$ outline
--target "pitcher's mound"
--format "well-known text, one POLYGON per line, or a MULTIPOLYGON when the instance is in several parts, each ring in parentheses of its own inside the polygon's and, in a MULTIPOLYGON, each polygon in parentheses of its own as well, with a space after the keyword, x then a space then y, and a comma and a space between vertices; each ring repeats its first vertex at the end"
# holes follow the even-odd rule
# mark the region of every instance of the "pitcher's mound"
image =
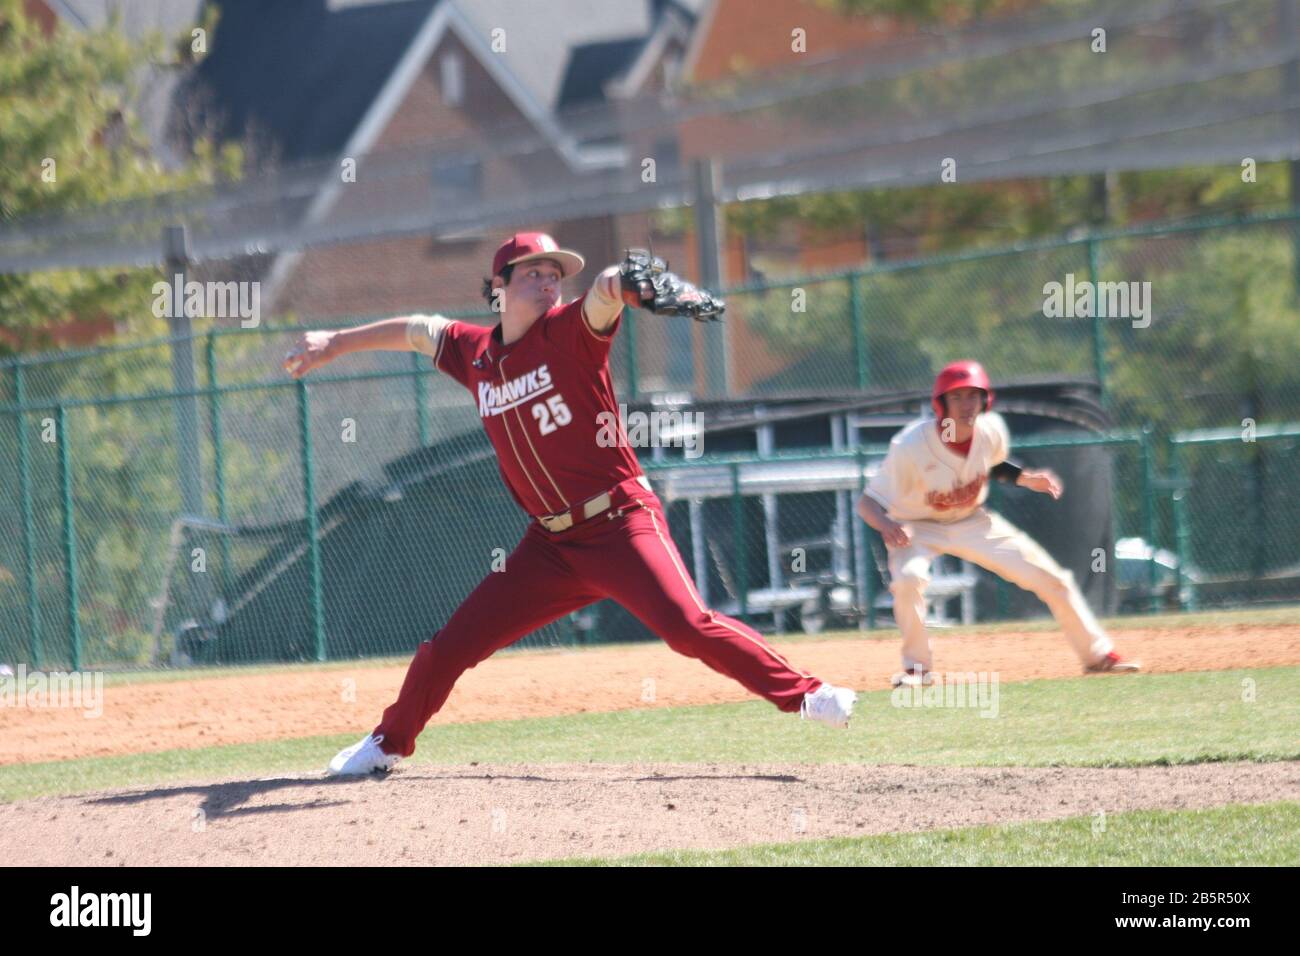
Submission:
POLYGON ((1142 809, 1188 809, 1300 799, 1300 761, 1129 768, 975 768, 834 765, 631 765, 403 766, 386 778, 326 779, 316 775, 222 782, 38 799, 0 806, 0 858, 30 866, 111 865, 475 865, 586 856, 611 856, 680 848, 725 848, 751 844, 1049 819, 1142 809))

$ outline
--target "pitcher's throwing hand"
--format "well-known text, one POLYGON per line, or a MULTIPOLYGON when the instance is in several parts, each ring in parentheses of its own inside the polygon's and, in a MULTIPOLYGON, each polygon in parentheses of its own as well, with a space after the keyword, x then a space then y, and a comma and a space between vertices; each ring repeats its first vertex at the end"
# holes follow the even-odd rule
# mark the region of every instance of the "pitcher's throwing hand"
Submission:
POLYGON ((309 331, 302 334, 296 343, 286 354, 282 367, 292 378, 296 379, 326 364, 335 357, 331 350, 331 345, 338 333, 330 331, 309 331))

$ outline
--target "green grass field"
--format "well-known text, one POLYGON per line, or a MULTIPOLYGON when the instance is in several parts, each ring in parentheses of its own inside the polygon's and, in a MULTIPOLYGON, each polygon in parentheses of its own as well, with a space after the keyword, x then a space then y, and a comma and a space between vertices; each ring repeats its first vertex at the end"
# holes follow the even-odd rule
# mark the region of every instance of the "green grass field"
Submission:
POLYGON ((1141 811, 1110 815, 1103 820, 1083 816, 1054 821, 752 846, 723 851, 679 851, 614 858, 549 861, 543 865, 662 866, 1148 866, 1300 865, 1300 803, 1285 802, 1255 806, 1235 806, 1193 811, 1141 811))
MULTIPOLYGON (((981 717, 976 709, 895 707, 889 690, 862 694, 852 727, 844 733, 808 726, 762 702, 644 710, 467 724, 431 724, 410 764, 569 762, 853 763, 982 766, 1124 766, 1236 760, 1300 759, 1300 667, 1284 668, 1033 681, 1000 685, 996 717, 981 717)), ((146 787, 169 782, 319 771, 339 747, 354 742, 356 735, 333 735, 271 742, 0 767, 0 801, 121 787, 146 787)))
MULTIPOLYGON (((832 763, 973 766, 1142 766, 1242 760, 1300 760, 1300 666, 1265 669, 1033 681, 1000 685, 996 697, 967 708, 906 706, 888 691, 861 694, 853 725, 846 733, 806 725, 762 702, 642 710, 466 724, 434 724, 423 734, 413 765, 556 763, 832 763)), ((676 851, 607 859, 558 861, 587 865, 1300 865, 1300 802, 1189 811, 1141 811, 1109 815, 1102 830, 1093 817, 936 831, 758 845, 723 851, 676 851)), ((337 749, 355 741, 357 734, 0 767, 0 802, 118 788, 143 790, 175 783, 318 773, 337 749)), ((1280 609, 1113 619, 1110 627, 1175 628, 1296 623, 1300 610, 1280 609)), ((291 670, 402 666, 406 657, 321 664, 107 674, 109 685, 223 677, 291 670)), ((1044 630, 1054 626, 1047 620, 951 629, 951 633, 1044 630)), ((816 642, 865 636, 847 632, 789 639, 816 642)), ((867 639, 897 640, 896 632, 881 630, 867 639)))

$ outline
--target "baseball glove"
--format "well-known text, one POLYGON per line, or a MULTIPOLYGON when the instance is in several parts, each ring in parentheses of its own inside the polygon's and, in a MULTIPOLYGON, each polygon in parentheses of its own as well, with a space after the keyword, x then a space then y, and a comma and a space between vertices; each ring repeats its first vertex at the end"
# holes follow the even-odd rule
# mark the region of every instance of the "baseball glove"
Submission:
POLYGON ((667 262, 642 249, 630 249, 620 268, 623 301, 633 307, 643 308, 660 315, 686 316, 698 321, 718 320, 726 308, 723 300, 685 280, 669 270, 667 262))

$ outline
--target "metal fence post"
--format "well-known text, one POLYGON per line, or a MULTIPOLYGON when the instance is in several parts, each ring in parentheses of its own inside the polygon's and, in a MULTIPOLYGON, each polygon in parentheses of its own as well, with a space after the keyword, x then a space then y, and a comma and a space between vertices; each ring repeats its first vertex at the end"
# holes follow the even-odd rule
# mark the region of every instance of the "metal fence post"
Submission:
POLYGON ((316 661, 326 661, 327 655, 324 624, 323 589, 318 520, 315 500, 313 452, 310 429, 309 388, 303 379, 298 379, 297 385, 302 473, 310 581, 311 620, 316 661))
POLYGON ((864 390, 870 386, 870 371, 867 345, 866 318, 864 313, 860 286, 861 274, 851 273, 847 278, 849 285, 849 299, 852 324, 852 336, 857 386, 859 390, 864 390))
POLYGON ((79 617, 77 552, 75 537, 74 507, 70 449, 70 438, 67 427, 66 408, 60 404, 57 408, 57 441, 59 453, 59 475, 62 503, 62 537, 67 595, 67 615, 71 648, 71 667, 73 671, 80 671, 82 661, 82 640, 79 617))
POLYGON ((1175 528, 1175 546, 1177 557, 1177 566, 1175 572, 1175 584, 1180 610, 1195 609, 1195 589, 1191 593, 1191 599, 1188 603, 1183 600, 1184 568, 1188 566, 1190 544, 1186 505, 1186 497, 1190 489, 1186 478, 1181 445, 1177 441, 1169 440, 1169 456, 1170 464, 1176 483, 1172 504, 1173 516, 1175 528))
MULTIPOLYGON (((215 351, 215 334, 210 331, 206 338, 206 351, 205 355, 208 383, 211 394, 209 410, 211 441, 213 445, 214 481, 218 519, 223 527, 228 525, 228 519, 224 472, 224 446, 221 419, 221 392, 217 378, 217 365, 215 351)), ((230 580, 230 543, 224 531, 219 538, 221 562, 222 600, 231 593, 230 580)))
POLYGON ((624 306, 622 313, 622 324, 625 329, 624 336, 627 346, 628 390, 629 400, 633 401, 637 399, 639 391, 639 376, 636 331, 637 326, 634 317, 634 311, 624 306))
POLYGON ((1147 562, 1148 610, 1155 613, 1159 608, 1159 602, 1156 593, 1155 532, 1153 462, 1151 453, 1152 435, 1152 427, 1148 424, 1142 428, 1140 441, 1141 455, 1141 473, 1144 535, 1149 554, 1147 562))
POLYGON ((424 377, 421 373, 421 352, 411 352, 411 361, 414 386, 418 440, 421 448, 426 448, 430 443, 428 416, 426 404, 426 385, 424 377))
MULTIPOLYGON (((1102 296, 1096 296, 1096 305, 1092 322, 1092 337, 1094 366, 1098 383, 1100 400, 1103 407, 1108 407, 1107 371, 1105 361, 1104 320, 1105 305, 1102 296)), ((1095 290, 1100 280, 1100 268, 1098 242, 1094 237, 1087 240, 1087 250, 1089 277, 1095 290)))
MULTIPOLYGON (((853 522, 854 534, 858 541, 858 562, 857 577, 858 593, 865 606, 865 614, 859 614, 859 624, 865 623, 867 629, 874 629, 876 625, 876 583, 874 571, 874 561, 870 561, 871 546, 867 536, 866 525, 857 514, 855 501, 850 520, 853 522)), ((861 450, 855 452, 854 458, 858 482, 857 493, 859 500, 866 489, 865 458, 861 450)))
POLYGON ((737 557, 737 584, 740 618, 747 622, 748 612, 748 568, 747 547, 744 534, 743 501, 740 493, 739 464, 734 462, 731 466, 733 533, 736 541, 737 557))
POLYGON ((163 244, 166 256, 167 280, 172 286, 172 310, 170 319, 172 384, 177 396, 172 400, 177 438, 177 465, 183 512, 197 517, 204 514, 204 508, 197 422, 198 417, 191 319, 186 306, 186 272, 189 259, 187 229, 183 226, 167 226, 163 231, 163 244))
POLYGON ((20 500, 24 554, 24 573, 30 644, 33 665, 38 669, 43 668, 43 653, 40 634, 39 599, 36 576, 35 541, 29 444, 23 407, 25 403, 25 383, 23 366, 20 362, 15 367, 14 389, 16 402, 19 408, 15 415, 18 443, 20 500))
POLYGON ((1253 585, 1252 599, 1258 599, 1260 583, 1264 576, 1266 563, 1263 544, 1268 540, 1268 525, 1269 517, 1264 506, 1267 483, 1265 444, 1258 442, 1246 443, 1248 476, 1246 484, 1250 491, 1247 497, 1251 511, 1251 547, 1250 562, 1253 585))
MULTIPOLYGON (((694 197, 693 209, 700 283, 704 288, 717 289, 722 285, 723 273, 724 220, 719 195, 721 187, 721 168, 718 159, 698 158, 692 162, 694 197)), ((727 352, 727 339, 732 322, 710 322, 702 329, 703 361, 707 395, 733 395, 733 365, 727 352)), ((669 330, 680 324, 690 336, 686 340, 688 345, 693 343, 693 330, 690 323, 669 323, 669 330)), ((693 375, 690 385, 692 392, 698 375, 693 375)))

